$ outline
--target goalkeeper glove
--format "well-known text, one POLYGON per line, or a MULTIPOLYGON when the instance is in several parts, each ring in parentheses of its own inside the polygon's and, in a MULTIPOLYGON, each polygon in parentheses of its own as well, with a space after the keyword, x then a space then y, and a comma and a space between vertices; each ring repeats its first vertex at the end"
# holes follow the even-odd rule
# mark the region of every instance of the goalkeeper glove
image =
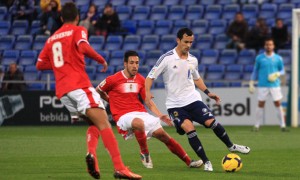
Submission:
POLYGON ((280 73, 278 72, 274 72, 276 73, 273 73, 268 76, 268 80, 271 82, 274 82, 276 80, 278 80, 276 79, 280 77, 280 73))
POLYGON ((254 93, 255 89, 254 82, 252 79, 249 83, 249 91, 251 94, 254 93))

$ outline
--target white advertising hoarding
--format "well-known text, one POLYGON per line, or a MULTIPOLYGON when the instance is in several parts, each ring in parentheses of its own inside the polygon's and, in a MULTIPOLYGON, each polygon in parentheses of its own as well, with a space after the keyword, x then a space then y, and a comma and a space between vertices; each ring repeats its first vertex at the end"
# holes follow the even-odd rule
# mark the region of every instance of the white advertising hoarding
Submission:
MULTIPOLYGON (((218 121, 224 125, 254 125, 255 115, 256 108, 258 103, 257 98, 257 91, 253 94, 249 94, 248 88, 210 88, 210 91, 213 92, 221 97, 221 105, 216 105, 214 100, 210 99, 203 93, 201 93, 203 101, 209 106, 218 121)), ((262 125, 279 125, 279 122, 271 96, 266 102, 265 107, 265 116, 262 125)), ((153 89, 152 92, 154 97, 154 101, 158 107, 163 113, 167 114, 165 103, 165 93, 164 89, 153 89)), ((285 106, 287 99, 288 87, 282 87, 283 96, 282 103, 285 111, 286 106, 285 106)))

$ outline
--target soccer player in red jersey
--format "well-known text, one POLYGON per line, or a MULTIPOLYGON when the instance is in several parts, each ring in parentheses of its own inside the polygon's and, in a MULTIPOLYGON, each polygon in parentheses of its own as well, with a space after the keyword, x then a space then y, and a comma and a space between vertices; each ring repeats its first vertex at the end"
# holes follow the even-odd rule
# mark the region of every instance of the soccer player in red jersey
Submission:
POLYGON ((86 116, 92 125, 87 129, 87 141, 88 153, 86 157, 87 168, 90 175, 96 179, 100 179, 100 173, 97 160, 96 152, 99 136, 101 136, 104 146, 108 151, 112 159, 115 171, 114 176, 116 178, 137 179, 141 179, 141 176, 133 173, 123 164, 119 150, 118 145, 110 125, 108 119, 104 106, 99 95, 93 87, 85 70, 84 55, 85 55, 97 61, 103 65, 103 71, 107 71, 107 64, 104 58, 93 50, 89 44, 87 38, 88 38, 86 28, 77 26, 79 18, 78 11, 74 3, 66 3, 63 7, 61 12, 64 25, 53 34, 46 42, 44 47, 39 56, 36 66, 38 70, 47 70, 52 69, 54 72, 56 83, 56 95, 70 112, 73 117, 80 115, 86 116))
POLYGON ((148 108, 158 117, 148 114, 140 99, 145 100, 145 79, 142 75, 138 73, 139 61, 138 53, 134 51, 126 51, 124 57, 124 65, 125 69, 116 73, 116 74, 109 76, 98 85, 96 89, 104 100, 109 102, 113 118, 116 122, 119 132, 126 140, 135 135, 140 147, 140 152, 143 165, 147 168, 153 168, 153 166, 147 144, 147 138, 154 137, 164 143, 168 147, 170 151, 176 155, 190 167, 199 167, 203 164, 202 160, 195 161, 190 159, 190 158, 180 144, 173 139, 165 132, 160 123, 160 119, 169 125, 172 125, 171 121, 167 115, 163 115, 156 106, 152 100, 151 104, 148 108))

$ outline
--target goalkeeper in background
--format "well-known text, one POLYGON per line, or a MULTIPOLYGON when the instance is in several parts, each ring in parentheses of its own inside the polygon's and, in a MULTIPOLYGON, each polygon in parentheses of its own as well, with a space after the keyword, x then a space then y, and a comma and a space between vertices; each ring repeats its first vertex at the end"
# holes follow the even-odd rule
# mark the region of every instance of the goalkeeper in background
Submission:
POLYGON ((275 45, 274 44, 274 40, 270 38, 267 38, 264 45, 265 51, 264 53, 258 55, 255 60, 254 70, 253 70, 249 84, 249 89, 250 93, 254 93, 255 89, 254 84, 254 80, 258 79, 258 106, 256 110, 256 118, 254 127, 253 131, 258 131, 261 123, 263 119, 263 114, 266 98, 267 100, 269 93, 273 99, 276 110, 276 113, 280 121, 280 126, 282 131, 287 131, 285 122, 283 109, 281 105, 282 94, 280 86, 280 76, 285 73, 284 68, 282 57, 274 52, 275 45))

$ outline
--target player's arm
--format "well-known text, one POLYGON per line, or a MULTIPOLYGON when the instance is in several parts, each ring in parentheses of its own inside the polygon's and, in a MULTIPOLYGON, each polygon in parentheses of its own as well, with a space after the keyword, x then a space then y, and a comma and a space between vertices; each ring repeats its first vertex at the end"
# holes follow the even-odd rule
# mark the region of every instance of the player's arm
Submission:
POLYGON ((107 102, 109 102, 109 98, 108 94, 100 89, 98 85, 96 88, 96 90, 100 95, 101 98, 107 102))
POLYGON ((255 89, 255 85, 253 84, 255 84, 255 80, 257 79, 258 74, 259 64, 257 59, 256 57, 254 68, 253 66, 253 70, 250 77, 249 86, 249 91, 250 93, 254 93, 255 89))
POLYGON ((101 98, 108 102, 109 102, 109 97, 107 93, 108 92, 110 87, 109 83, 107 83, 107 82, 109 78, 104 79, 96 88, 96 91, 100 94, 101 98))
POLYGON ((45 47, 41 52, 38 58, 36 65, 37 70, 52 70, 52 65, 51 65, 49 57, 46 52, 45 47))
POLYGON ((105 72, 107 69, 107 65, 108 67, 107 63, 104 58, 93 49, 86 41, 81 41, 83 42, 80 42, 78 46, 79 50, 79 52, 83 53, 86 56, 97 61, 98 62, 103 65, 103 70, 102 68, 101 72, 105 72))
POLYGON ((202 91, 209 97, 210 97, 210 98, 215 100, 217 104, 219 104, 221 100, 219 96, 209 91, 202 78, 201 79, 200 75, 198 79, 194 79, 194 82, 197 88, 198 88, 202 91))

